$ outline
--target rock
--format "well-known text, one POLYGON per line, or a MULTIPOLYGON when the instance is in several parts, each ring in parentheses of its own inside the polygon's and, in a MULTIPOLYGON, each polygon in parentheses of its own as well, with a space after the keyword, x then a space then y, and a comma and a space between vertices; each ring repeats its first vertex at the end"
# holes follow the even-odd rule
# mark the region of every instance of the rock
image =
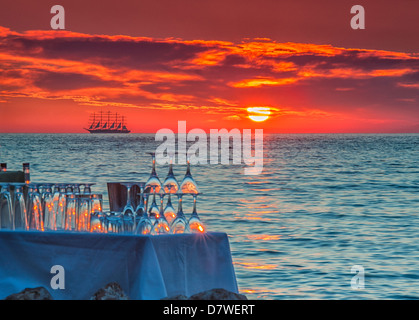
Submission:
POLYGON ((246 296, 241 294, 236 293, 220 288, 215 288, 217 289, 213 289, 201 292, 193 295, 189 297, 189 300, 248 300, 246 296))
POLYGON ((18 293, 13 294, 6 297, 5 300, 53 300, 53 299, 50 293, 43 287, 37 287, 35 288, 27 288, 22 291, 18 293))
POLYGON ((108 284, 104 287, 98 290, 90 299, 91 300, 129 300, 129 297, 125 294, 123 290, 119 284, 115 282, 113 282, 108 284))
POLYGON ((160 300, 188 300, 188 296, 187 298, 185 295, 180 294, 180 295, 173 296, 171 297, 167 297, 160 300))

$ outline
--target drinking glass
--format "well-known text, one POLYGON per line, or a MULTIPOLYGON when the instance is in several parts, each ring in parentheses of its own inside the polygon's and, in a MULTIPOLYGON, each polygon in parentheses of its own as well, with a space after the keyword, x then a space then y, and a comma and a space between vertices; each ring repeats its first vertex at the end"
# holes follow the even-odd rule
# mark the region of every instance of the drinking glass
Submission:
POLYGON ((107 233, 106 220, 106 215, 102 212, 95 212, 94 214, 90 216, 89 229, 90 232, 101 233, 107 233))
POLYGON ((178 199, 178 210, 176 216, 176 217, 173 221, 171 227, 172 233, 176 234, 177 233, 182 233, 186 232, 187 228, 187 221, 183 212, 182 205, 182 200, 183 194, 181 193, 177 193, 178 199))
POLYGON ((169 157, 169 170, 167 175, 163 184, 164 192, 167 193, 171 193, 169 192, 175 193, 177 192, 179 188, 179 184, 173 172, 173 154, 170 154, 169 157))
POLYGON ((53 183, 52 185, 48 183, 43 185, 42 199, 43 217, 44 225, 45 229, 50 230, 56 230, 56 217, 54 209, 54 196, 52 192, 53 183))
POLYGON ((197 212, 197 204, 196 206, 197 200, 197 196, 202 193, 194 193, 193 195, 192 193, 193 199, 193 210, 191 216, 188 221, 188 227, 190 232, 195 233, 203 233, 207 230, 205 226, 200 219, 197 212))
POLYGON ((123 226, 121 216, 122 218, 122 213, 120 212, 110 212, 106 217, 106 222, 107 232, 110 233, 123 233, 123 226))
POLYGON ((149 192, 153 189, 154 191, 152 192, 156 192, 159 193, 162 188, 162 185, 160 180, 156 172, 155 157, 155 153, 149 153, 152 157, 152 170, 150 176, 145 185, 145 192, 151 193, 149 192))
POLYGON ((163 213, 165 217, 169 224, 170 225, 176 217, 176 212, 172 204, 171 197, 171 186, 169 185, 168 187, 169 191, 168 195, 168 199, 166 203, 166 206, 163 213))
POLYGON ((23 187, 27 184, 23 183, 12 183, 15 187, 13 198, 14 218, 14 225, 16 230, 28 230, 27 213, 27 212, 24 195, 23 192, 23 187))
POLYGON ((127 188, 127 197, 126 204, 122 211, 122 214, 125 215, 134 215, 135 213, 135 209, 134 209, 131 197, 131 189, 134 184, 135 186, 135 183, 125 182, 119 183, 127 188))
POLYGON ((149 209, 149 218, 152 224, 154 225, 160 212, 158 205, 157 207, 156 198, 156 186, 153 186, 153 195, 152 202, 149 209))
POLYGON ((3 229, 14 229, 14 213, 13 209, 11 196, 10 191, 10 185, 7 183, 1 183, 0 198, 0 228, 3 229))
POLYGON ((90 197, 90 213, 93 214, 97 213, 98 212, 102 212, 103 210, 103 198, 102 194, 91 194, 90 197))
POLYGON ((159 193, 160 199, 160 207, 159 214, 155 217, 157 218, 153 226, 152 232, 151 233, 155 235, 166 234, 170 233, 170 227, 164 215, 163 202, 164 193, 159 193))
POLYGON ((42 214, 43 213, 42 208, 41 197, 39 193, 38 185, 31 182, 28 186, 29 190, 28 195, 28 203, 27 208, 29 229, 39 230, 40 231, 44 231, 43 219, 42 214))
POLYGON ((54 195, 54 203, 55 215, 56 229, 59 230, 65 229, 65 225, 66 203, 66 196, 67 198, 66 191, 66 185, 64 184, 58 184, 57 186, 56 184, 56 189, 54 195))
POLYGON ((78 206, 78 214, 77 212, 78 220, 78 231, 86 232, 91 230, 91 223, 92 217, 90 211, 90 195, 84 194, 79 194, 75 196, 78 198, 77 204, 78 206))
POLYGON ((135 212, 136 217, 141 217, 145 209, 144 202, 144 191, 145 183, 141 182, 136 184, 140 189, 140 192, 136 195, 139 195, 139 199, 138 204, 136 207, 135 212))
POLYGON ((127 215, 121 214, 120 219, 121 219, 122 227, 122 233, 129 234, 130 234, 134 233, 135 229, 134 228, 134 218, 136 218, 132 215, 127 215))
POLYGON ((66 200, 65 221, 65 230, 70 231, 76 231, 77 229, 77 201, 76 196, 71 190, 69 186, 67 186, 66 196, 66 200))
POLYGON ((147 205, 149 194, 144 193, 141 195, 143 200, 144 206, 140 219, 137 225, 134 233, 140 235, 145 235, 150 234, 153 227, 153 225, 150 219, 147 214, 147 205))
POLYGON ((190 166, 190 159, 188 155, 187 160, 187 170, 180 186, 180 191, 183 193, 199 193, 199 190, 195 181, 191 173, 190 166))

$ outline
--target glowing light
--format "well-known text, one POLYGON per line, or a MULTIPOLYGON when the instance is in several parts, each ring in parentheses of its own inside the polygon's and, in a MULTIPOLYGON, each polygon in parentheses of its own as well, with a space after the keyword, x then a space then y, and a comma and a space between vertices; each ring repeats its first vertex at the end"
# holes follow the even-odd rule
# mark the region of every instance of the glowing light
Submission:
POLYGON ((184 184, 181 188, 182 193, 198 193, 197 187, 192 183, 190 182, 188 182, 184 184))
POLYGON ((247 108, 248 116, 252 121, 258 122, 262 122, 265 121, 270 118, 269 117, 271 113, 270 108, 268 107, 249 107, 247 108))

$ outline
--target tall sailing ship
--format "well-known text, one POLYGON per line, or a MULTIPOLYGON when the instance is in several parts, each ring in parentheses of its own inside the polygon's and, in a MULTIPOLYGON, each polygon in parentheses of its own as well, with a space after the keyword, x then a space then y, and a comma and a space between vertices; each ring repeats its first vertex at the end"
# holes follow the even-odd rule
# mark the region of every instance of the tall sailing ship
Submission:
POLYGON ((130 129, 127 129, 125 121, 125 117, 120 115, 117 113, 111 113, 110 111, 106 112, 101 111, 98 113, 93 113, 90 117, 89 124, 89 128, 83 128, 91 133, 130 133, 130 129))

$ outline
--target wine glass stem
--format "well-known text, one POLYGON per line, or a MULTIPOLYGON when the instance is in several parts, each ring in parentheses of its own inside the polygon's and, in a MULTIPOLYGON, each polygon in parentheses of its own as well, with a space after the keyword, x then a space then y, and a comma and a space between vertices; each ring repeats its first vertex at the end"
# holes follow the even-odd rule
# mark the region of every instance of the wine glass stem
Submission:
POLYGON ((127 205, 130 205, 131 204, 130 197, 130 191, 131 187, 129 186, 127 186, 127 205))

